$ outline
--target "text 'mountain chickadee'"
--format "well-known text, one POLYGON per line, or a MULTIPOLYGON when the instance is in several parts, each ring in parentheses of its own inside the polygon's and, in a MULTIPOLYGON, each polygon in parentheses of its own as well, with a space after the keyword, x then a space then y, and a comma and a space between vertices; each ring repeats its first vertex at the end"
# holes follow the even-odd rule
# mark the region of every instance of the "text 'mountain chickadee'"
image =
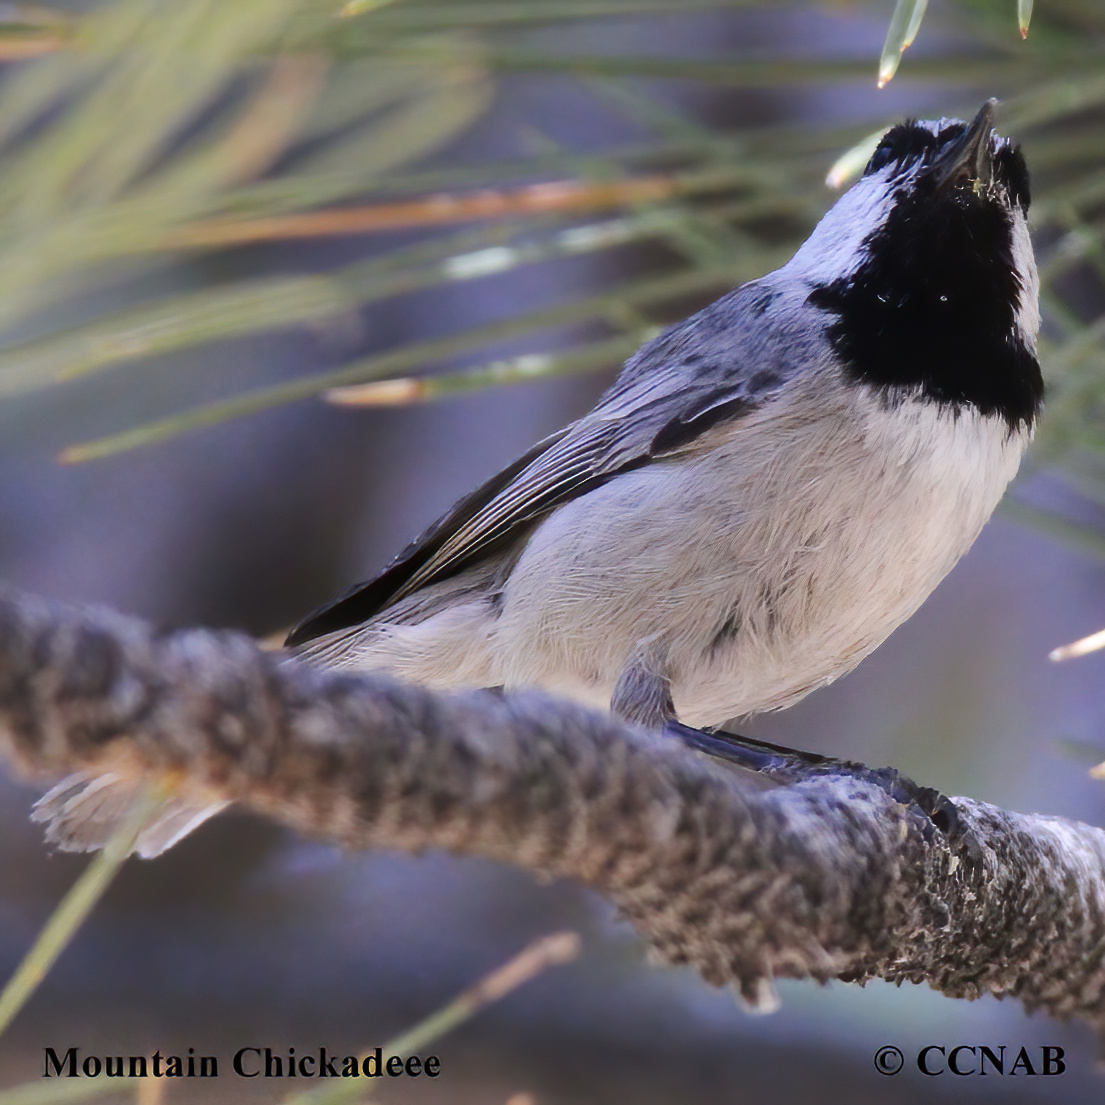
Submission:
MULTIPOLYGON (((1037 358, 1038 280, 1028 229, 1029 184, 1020 148, 993 132, 993 100, 969 123, 951 119, 903 123, 886 132, 860 179, 831 209, 787 265, 728 294, 641 348, 591 412, 543 441, 452 508, 382 572, 296 626, 287 643, 318 664, 383 671, 437 688, 542 686, 657 728, 671 719, 706 728, 757 712, 785 707, 850 670, 913 613, 976 539, 1014 474, 1033 432, 1044 390, 1037 358)), ((77 849, 98 846, 136 784, 130 779, 76 776, 55 787, 36 808, 54 842, 77 849)), ((220 807, 197 795, 182 795, 140 842, 139 852, 155 855, 220 807)))

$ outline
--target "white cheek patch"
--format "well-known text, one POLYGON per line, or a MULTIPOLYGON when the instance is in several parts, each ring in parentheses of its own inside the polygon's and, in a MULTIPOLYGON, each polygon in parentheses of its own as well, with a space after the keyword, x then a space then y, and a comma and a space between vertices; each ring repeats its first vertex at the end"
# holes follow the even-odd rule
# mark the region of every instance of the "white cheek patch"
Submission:
POLYGON ((882 171, 863 178, 844 194, 821 220, 810 237, 782 270, 814 286, 832 283, 855 273, 867 258, 866 242, 884 224, 897 199, 895 190, 888 187, 889 171, 882 171))
POLYGON ((1015 323, 1021 339, 1028 349, 1035 353, 1037 346, 1037 335, 1040 323, 1039 300, 1040 282, 1026 219, 1019 209, 1014 212, 1012 222, 1012 253, 1014 266, 1020 285, 1020 292, 1015 317, 1015 323))

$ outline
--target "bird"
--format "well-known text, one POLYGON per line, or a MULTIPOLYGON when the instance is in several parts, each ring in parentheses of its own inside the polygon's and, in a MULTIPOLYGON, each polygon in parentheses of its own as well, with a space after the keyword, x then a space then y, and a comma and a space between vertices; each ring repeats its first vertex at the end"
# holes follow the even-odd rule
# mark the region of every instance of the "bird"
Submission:
MULTIPOLYGON (((1028 225, 1030 179, 1020 146, 995 131, 995 100, 987 100, 972 119, 907 120, 886 130, 859 179, 837 200, 787 264, 732 291, 641 347, 589 413, 540 442, 460 501, 403 550, 383 571, 305 618, 290 632, 285 645, 306 662, 353 671, 381 671, 437 689, 542 687, 656 730, 671 725, 707 732, 752 714, 783 709, 851 670, 912 614, 971 546, 1017 472, 1042 410, 1044 385, 1037 354, 1039 282, 1028 225)), ((44 797, 34 813, 60 848, 97 847, 129 782, 72 776, 44 797)), ((138 853, 156 855, 224 805, 180 798, 172 815, 148 828, 138 853)))

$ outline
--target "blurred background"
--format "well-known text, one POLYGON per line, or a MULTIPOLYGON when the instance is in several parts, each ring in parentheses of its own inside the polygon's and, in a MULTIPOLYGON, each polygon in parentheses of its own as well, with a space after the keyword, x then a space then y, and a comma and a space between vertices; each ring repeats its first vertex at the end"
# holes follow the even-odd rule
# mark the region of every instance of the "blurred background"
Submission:
MULTIPOLYGON (((922 783, 1018 809, 1105 823, 1105 787, 1087 769, 1105 758, 1105 652, 1053 665, 1048 650, 1105 626, 1105 8, 1096 0, 1040 0, 1022 42, 1016 0, 946 0, 932 5, 892 81, 885 82, 916 4, 869 0, 748 4, 733 0, 283 0, 120 0, 100 4, 0 5, 0 469, 0 579, 51 598, 108 604, 165 625, 210 624, 270 635, 383 564, 462 493, 591 405, 627 355, 660 327, 784 261, 836 198, 824 178, 845 152, 902 117, 971 116, 988 95, 1002 99, 999 128, 1021 141, 1033 176, 1035 238, 1044 282, 1042 354, 1050 405, 1034 451, 1002 511, 925 607, 854 673, 786 712, 743 727, 767 738, 903 770, 922 783)), ((955 1002, 921 987, 780 984, 781 1010, 758 1018, 690 972, 649 967, 632 930, 595 894, 473 858, 345 853, 233 812, 215 819, 156 862, 132 861, 0 1044, 0 1087, 40 1078, 44 1046, 101 1054, 230 1053, 243 1046, 351 1052, 386 1041, 542 934, 569 927, 584 935, 581 959, 551 970, 434 1045, 442 1076, 381 1086, 382 1101, 555 1103, 1101 1101, 1105 1086, 1089 1031, 1026 1015, 1016 1002, 955 1002), (921 1076, 909 1058, 925 1045, 1063 1046, 1068 1070, 1061 1078, 921 1076), (897 1079, 877 1074, 871 1056, 886 1043, 908 1055, 897 1079)), ((0 975, 8 976, 86 859, 48 852, 26 814, 42 787, 0 777, 0 975)), ((279 1101, 287 1087, 225 1074, 215 1083, 167 1086, 167 1101, 279 1101)))

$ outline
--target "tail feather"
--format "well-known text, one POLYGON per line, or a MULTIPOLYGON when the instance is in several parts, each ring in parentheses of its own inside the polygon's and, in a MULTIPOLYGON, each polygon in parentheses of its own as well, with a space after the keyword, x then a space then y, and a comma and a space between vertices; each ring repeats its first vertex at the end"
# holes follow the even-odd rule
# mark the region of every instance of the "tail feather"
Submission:
MULTIPOLYGON (((31 820, 46 824, 45 839, 63 851, 86 852, 100 849, 127 816, 145 784, 144 780, 109 772, 97 775, 80 771, 64 779, 47 792, 34 806, 31 820)), ((227 807, 228 802, 193 793, 170 796, 153 816, 136 841, 134 852, 144 858, 152 858, 162 853, 209 818, 227 807)))

